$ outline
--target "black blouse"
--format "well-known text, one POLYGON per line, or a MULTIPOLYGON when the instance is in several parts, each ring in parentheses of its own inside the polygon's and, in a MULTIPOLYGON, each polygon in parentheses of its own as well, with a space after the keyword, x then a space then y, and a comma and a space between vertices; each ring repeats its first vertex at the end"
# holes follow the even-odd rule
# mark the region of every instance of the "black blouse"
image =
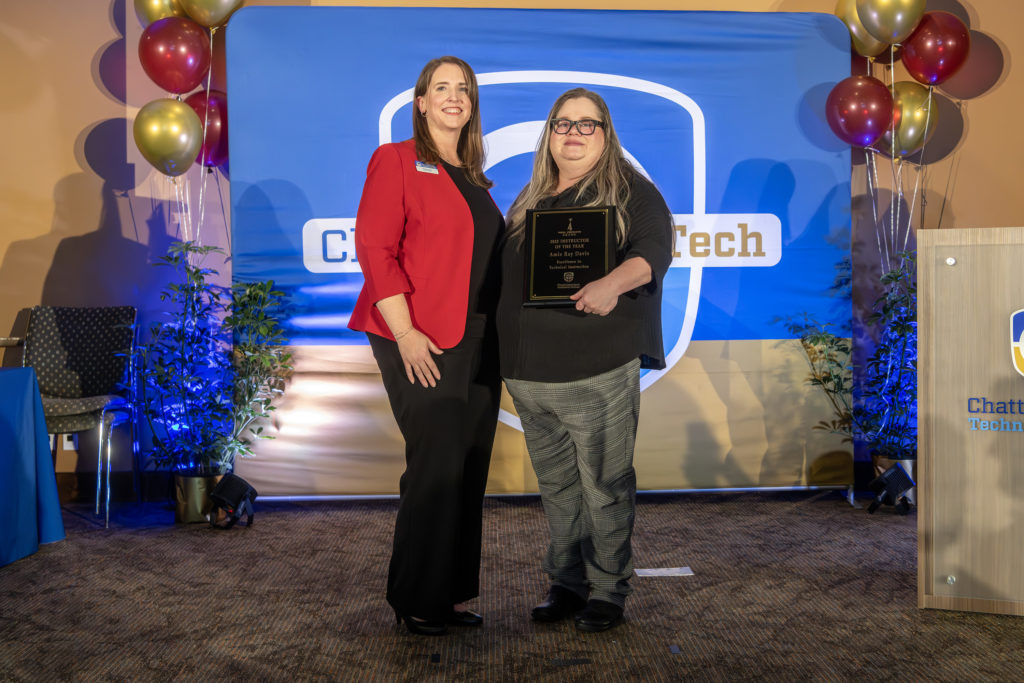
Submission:
POLYGON ((455 183, 471 211, 474 227, 474 237, 470 276, 465 337, 482 338, 489 324, 493 326, 493 318, 497 305, 501 274, 498 252, 499 238, 504 230, 504 219, 487 190, 470 182, 466 176, 463 168, 454 166, 441 160, 445 170, 455 183))
MULTIPOLYGON (((661 195, 654 185, 638 174, 633 175, 630 198, 626 206, 629 223, 626 243, 616 253, 616 265, 632 257, 643 257, 652 269, 652 282, 620 296, 615 308, 606 316, 582 313, 574 308, 523 308, 522 303, 524 276, 524 256, 522 246, 507 240, 502 254, 502 283, 497 318, 502 377, 513 379, 547 382, 567 382, 599 375, 639 357, 644 368, 665 368, 661 326, 662 280, 671 262, 673 227, 671 214, 661 195)), ((575 185, 556 196, 545 198, 534 208, 557 208, 579 206, 587 201, 586 195, 577 202, 575 185)))

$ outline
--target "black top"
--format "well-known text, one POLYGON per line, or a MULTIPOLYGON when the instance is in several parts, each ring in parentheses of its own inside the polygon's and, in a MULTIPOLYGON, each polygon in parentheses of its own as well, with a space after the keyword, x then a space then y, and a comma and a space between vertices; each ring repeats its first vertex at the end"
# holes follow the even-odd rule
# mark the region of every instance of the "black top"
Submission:
POLYGON ((504 219, 487 190, 472 183, 467 179, 463 168, 454 166, 441 160, 445 170, 455 183, 471 211, 474 227, 474 237, 469 286, 465 337, 482 338, 489 323, 493 324, 492 319, 497 306, 498 293, 500 286, 500 264, 498 253, 499 236, 503 233, 504 219))
MULTIPOLYGON (((629 220, 626 244, 616 252, 615 266, 632 257, 643 257, 652 269, 652 282, 620 296, 615 308, 606 316, 583 313, 572 308, 526 308, 522 306, 524 271, 523 247, 510 240, 504 245, 502 259, 502 285, 497 316, 502 377, 513 379, 548 382, 565 382, 596 376, 640 357, 642 368, 665 368, 661 326, 662 280, 672 260, 673 224, 671 214, 660 193, 650 181, 635 172, 630 184, 631 194, 625 210, 629 220)), ((567 208, 585 204, 589 196, 575 202, 576 186, 556 196, 545 198, 535 208, 567 208)))

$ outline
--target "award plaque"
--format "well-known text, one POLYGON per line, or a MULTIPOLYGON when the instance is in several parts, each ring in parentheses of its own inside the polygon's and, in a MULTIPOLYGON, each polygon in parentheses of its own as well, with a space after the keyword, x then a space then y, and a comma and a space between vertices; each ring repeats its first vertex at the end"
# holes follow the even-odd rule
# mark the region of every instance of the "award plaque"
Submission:
POLYGON ((606 275, 613 267, 615 255, 615 208, 610 206, 581 208, 537 209, 527 211, 525 225, 525 269, 523 305, 531 307, 575 306, 570 297, 585 285, 606 275))

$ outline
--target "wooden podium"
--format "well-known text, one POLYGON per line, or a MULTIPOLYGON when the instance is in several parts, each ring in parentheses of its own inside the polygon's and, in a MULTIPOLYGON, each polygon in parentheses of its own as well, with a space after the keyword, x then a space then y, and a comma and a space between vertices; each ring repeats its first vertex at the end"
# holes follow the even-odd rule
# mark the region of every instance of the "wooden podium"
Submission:
POLYGON ((918 501, 918 607, 1024 615, 1024 377, 1015 364, 1011 317, 1024 307, 1024 228, 919 230, 918 234, 919 442, 917 491, 918 501))

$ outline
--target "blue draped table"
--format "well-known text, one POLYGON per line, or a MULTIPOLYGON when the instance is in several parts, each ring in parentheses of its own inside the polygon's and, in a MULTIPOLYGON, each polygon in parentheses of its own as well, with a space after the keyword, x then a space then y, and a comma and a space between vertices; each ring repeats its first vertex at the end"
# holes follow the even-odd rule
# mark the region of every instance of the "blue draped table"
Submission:
POLYGON ((55 542, 65 538, 48 435, 35 372, 30 368, 0 369, 0 567, 36 552, 40 544, 55 542))

